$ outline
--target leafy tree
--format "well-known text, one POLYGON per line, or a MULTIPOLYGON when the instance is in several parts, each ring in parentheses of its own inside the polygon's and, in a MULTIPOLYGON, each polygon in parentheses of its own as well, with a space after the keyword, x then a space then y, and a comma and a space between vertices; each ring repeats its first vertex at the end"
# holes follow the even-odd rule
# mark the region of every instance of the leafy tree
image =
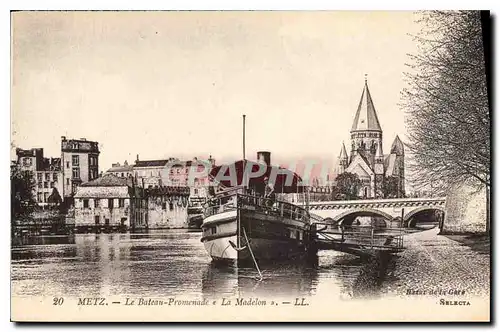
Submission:
POLYGON ((397 177, 393 176, 388 176, 386 177, 385 177, 381 188, 382 194, 384 198, 397 197, 398 197, 399 193, 399 180, 397 177))
POLYGON ((337 176, 336 181, 336 187, 338 192, 336 195, 341 198, 349 200, 358 199, 359 190, 361 189, 362 184, 357 174, 346 172, 337 176))
POLYGON ((422 26, 421 32, 414 38, 419 48, 418 53, 411 55, 406 75, 408 86, 402 93, 402 107, 407 110, 408 142, 407 146, 415 161, 409 167, 417 188, 431 188, 435 191, 444 192, 456 183, 475 183, 490 186, 490 117, 483 43, 483 34, 479 11, 432 11, 421 13, 421 17, 418 21, 422 26))
POLYGON ((36 206, 36 203, 33 194, 35 184, 34 180, 33 173, 29 171, 22 171, 16 167, 11 167, 11 222, 13 226, 16 221, 28 217, 32 213, 36 206))

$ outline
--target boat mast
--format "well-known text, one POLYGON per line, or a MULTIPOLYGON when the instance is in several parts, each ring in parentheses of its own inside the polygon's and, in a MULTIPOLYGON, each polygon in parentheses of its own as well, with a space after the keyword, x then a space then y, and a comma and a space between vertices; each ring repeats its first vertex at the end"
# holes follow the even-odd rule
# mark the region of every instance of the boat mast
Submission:
POLYGON ((242 177, 244 193, 246 193, 246 166, 245 141, 245 122, 246 116, 247 115, 243 114, 243 138, 242 142, 243 150, 243 173, 242 177))

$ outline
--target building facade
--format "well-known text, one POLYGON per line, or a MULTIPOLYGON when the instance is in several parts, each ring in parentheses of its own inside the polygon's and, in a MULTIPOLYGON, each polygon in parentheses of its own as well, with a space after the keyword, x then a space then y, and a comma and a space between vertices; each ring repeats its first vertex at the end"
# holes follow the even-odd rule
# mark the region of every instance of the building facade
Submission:
POLYGON ((111 174, 117 177, 124 178, 128 178, 133 176, 134 174, 133 169, 133 165, 129 165, 127 161, 125 161, 122 166, 118 163, 112 164, 111 168, 107 170, 105 174, 111 174))
POLYGON ((67 139, 64 135, 61 138, 61 165, 63 173, 63 189, 65 199, 73 196, 76 192, 77 187, 83 183, 91 181, 98 178, 99 174, 99 152, 98 142, 93 141, 89 141, 84 138, 78 139, 67 139))
POLYGON ((76 192, 74 196, 74 205, 75 225, 76 231, 118 230, 126 230, 130 228, 130 203, 132 195, 131 184, 127 179, 117 177, 107 173, 106 175, 80 185, 76 188, 76 192))
POLYGON ((33 178, 34 182, 33 195, 36 202, 40 207, 44 208, 52 204, 56 205, 61 203, 63 194, 63 178, 61 168, 61 158, 45 158, 44 155, 43 148, 34 148, 28 150, 16 149, 17 161, 16 166, 22 171, 29 172, 33 178))
POLYGON ((346 172, 357 174, 362 184, 359 193, 359 197, 368 198, 376 198, 383 197, 384 193, 384 183, 389 178, 394 178, 397 188, 395 197, 405 197, 404 145, 397 135, 394 140, 389 154, 384 154, 383 149, 383 133, 373 101, 369 90, 366 78, 365 83, 361 97, 351 130, 351 148, 349 154, 344 144, 342 145, 337 164, 336 176, 346 172))
POLYGON ((132 168, 133 175, 138 186, 146 188, 158 186, 188 187, 190 192, 190 200, 194 202, 200 202, 205 200, 208 196, 210 183, 208 175, 211 169, 215 164, 215 160, 210 156, 207 161, 199 160, 197 157, 192 160, 182 160, 175 158, 156 160, 139 160, 139 156, 132 168))

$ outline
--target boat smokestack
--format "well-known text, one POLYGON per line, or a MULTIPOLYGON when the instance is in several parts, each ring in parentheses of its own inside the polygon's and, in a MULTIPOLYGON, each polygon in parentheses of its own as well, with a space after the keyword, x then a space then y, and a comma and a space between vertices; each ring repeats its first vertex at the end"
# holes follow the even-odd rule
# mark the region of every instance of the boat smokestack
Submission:
POLYGON ((260 151, 258 152, 257 153, 257 158, 258 162, 263 163, 264 163, 268 166, 272 165, 271 164, 271 152, 267 151, 260 151))

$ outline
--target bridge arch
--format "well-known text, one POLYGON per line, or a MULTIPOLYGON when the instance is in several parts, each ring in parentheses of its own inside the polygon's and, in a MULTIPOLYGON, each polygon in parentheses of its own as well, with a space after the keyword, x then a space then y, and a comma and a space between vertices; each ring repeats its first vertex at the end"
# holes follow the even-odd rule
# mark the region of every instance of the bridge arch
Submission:
POLYGON ((389 221, 390 221, 394 218, 389 214, 384 212, 376 209, 368 208, 358 208, 356 209, 351 209, 340 214, 335 217, 334 218, 335 221, 339 222, 346 217, 351 215, 356 216, 371 216, 382 217, 389 221))
POLYGON ((443 212, 441 213, 445 213, 445 211, 443 207, 441 206, 425 206, 413 210, 409 212, 404 216, 404 220, 405 222, 407 221, 416 214, 424 211, 428 211, 437 210, 443 212))

